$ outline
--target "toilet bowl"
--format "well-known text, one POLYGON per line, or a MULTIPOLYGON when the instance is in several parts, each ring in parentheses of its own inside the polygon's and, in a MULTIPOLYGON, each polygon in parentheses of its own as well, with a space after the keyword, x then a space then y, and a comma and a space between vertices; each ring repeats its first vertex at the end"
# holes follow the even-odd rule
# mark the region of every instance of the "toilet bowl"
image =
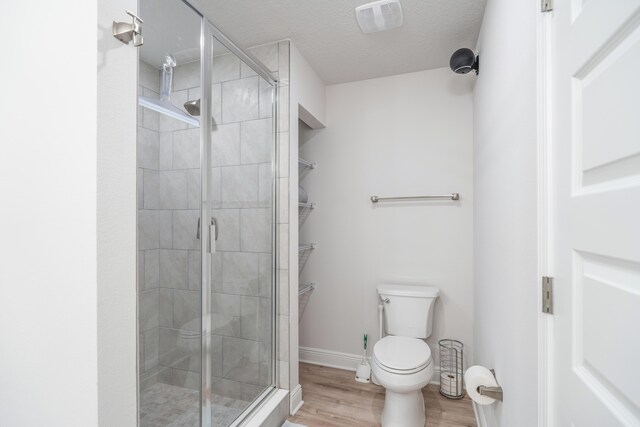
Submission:
POLYGON ((400 336, 387 336, 374 345, 372 371, 378 383, 386 389, 385 403, 381 418, 381 426, 386 427, 424 427, 426 423, 424 401, 421 389, 429 383, 434 373, 434 366, 429 347, 422 339, 400 336))

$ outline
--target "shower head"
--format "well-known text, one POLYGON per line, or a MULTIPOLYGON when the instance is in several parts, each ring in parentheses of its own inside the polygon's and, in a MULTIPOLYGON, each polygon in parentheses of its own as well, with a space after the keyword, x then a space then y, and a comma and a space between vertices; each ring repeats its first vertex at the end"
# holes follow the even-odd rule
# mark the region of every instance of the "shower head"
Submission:
POLYGON ((184 103, 184 107, 187 112, 192 116, 200 116, 200 99, 196 99, 198 100, 191 100, 184 103))

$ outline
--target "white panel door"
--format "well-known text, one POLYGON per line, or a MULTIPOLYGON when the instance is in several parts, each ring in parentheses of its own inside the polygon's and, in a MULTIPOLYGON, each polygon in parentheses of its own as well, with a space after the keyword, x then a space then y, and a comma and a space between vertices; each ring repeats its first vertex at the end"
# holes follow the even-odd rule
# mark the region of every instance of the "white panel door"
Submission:
POLYGON ((552 263, 555 279, 553 412, 556 426, 640 426, 640 0, 556 0, 553 13, 553 164, 552 168, 553 234, 552 263))

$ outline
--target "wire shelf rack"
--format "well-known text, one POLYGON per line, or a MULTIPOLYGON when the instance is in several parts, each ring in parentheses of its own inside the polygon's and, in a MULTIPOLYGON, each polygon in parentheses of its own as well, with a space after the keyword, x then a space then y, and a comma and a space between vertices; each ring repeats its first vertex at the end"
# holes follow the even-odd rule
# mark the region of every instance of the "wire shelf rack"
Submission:
POLYGON ((316 248, 317 244, 315 243, 311 243, 309 244, 299 245, 298 249, 299 259, 299 274, 301 273, 309 258, 311 254, 316 248))
POLYGON ((298 158, 298 163, 300 168, 301 166, 301 169, 309 168, 310 169, 315 169, 317 166, 318 165, 314 162, 310 162, 301 158, 298 158))
POLYGON ((302 181, 312 170, 316 169, 317 165, 315 162, 310 162, 301 158, 298 158, 298 170, 299 180, 302 181))
POLYGON ((318 285, 314 282, 310 282, 312 283, 304 284, 300 284, 299 286, 299 290, 298 294, 301 295, 302 295, 313 290, 318 285))
POLYGON ((315 209, 316 205, 315 203, 298 203, 299 219, 299 226, 302 226, 306 220, 309 215, 311 211, 315 209))
POLYGON ((312 282, 308 284, 301 284, 299 290, 298 296, 299 300, 299 311, 298 316, 300 321, 306 308, 309 301, 310 297, 317 285, 317 284, 312 282))

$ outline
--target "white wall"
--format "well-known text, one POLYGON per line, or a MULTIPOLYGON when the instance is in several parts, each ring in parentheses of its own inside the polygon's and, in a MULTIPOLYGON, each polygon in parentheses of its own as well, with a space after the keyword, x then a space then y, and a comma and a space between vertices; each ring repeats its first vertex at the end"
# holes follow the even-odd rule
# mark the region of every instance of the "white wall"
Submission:
POLYGON ((474 190, 476 201, 474 208, 474 249, 475 316, 474 320, 475 362, 496 370, 496 376, 505 393, 505 403, 481 407, 489 426, 537 426, 537 305, 539 294, 539 280, 537 276, 537 249, 536 76, 536 19, 539 3, 522 0, 488 0, 478 47, 480 55, 480 71, 474 92, 474 190))
POLYGON ((0 190, 1 198, 0 232, 0 424, 7 426, 97 426, 98 388, 96 254, 96 70, 96 2, 5 2, 0 17, 0 36, 3 41, 3 54, 8 62, 2 69, 3 93, 0 99, 0 190), (35 23, 25 29, 25 22, 35 23))
MULTIPOLYGON (((288 208, 288 218, 292 219, 288 225, 289 237, 287 252, 289 256, 289 292, 285 301, 281 300, 280 305, 289 305, 289 380, 291 393, 290 406, 292 412, 297 410, 302 398, 299 388, 299 369, 298 362, 299 334, 298 311, 298 263, 298 228, 295 223, 298 214, 296 197, 298 189, 298 129, 299 117, 315 128, 322 128, 326 119, 326 88, 323 82, 297 49, 293 42, 290 42, 290 73, 289 77, 290 85, 290 90, 287 108, 289 109, 286 126, 289 131, 289 139, 280 138, 281 147, 279 153, 285 153, 287 157, 281 156, 279 160, 281 166, 287 164, 286 172, 286 178, 280 178, 280 191, 287 191, 290 196, 288 208)), ((280 98, 281 104, 284 99, 280 98)))
POLYGON ((437 363, 437 341, 441 338, 454 338, 463 341, 470 360, 473 348, 472 226, 472 76, 457 76, 448 69, 433 70, 337 85, 327 87, 326 128, 305 136, 308 140, 300 149, 301 156, 319 165, 301 181, 310 198, 317 206, 301 229, 301 241, 319 243, 304 269, 301 281, 319 283, 311 297, 301 323, 300 346, 357 355, 361 354, 362 333, 369 332, 370 352, 378 337, 376 285, 385 281, 423 283, 440 287, 442 294, 436 305, 433 334, 428 341, 437 363), (447 194, 454 192, 462 194, 459 202, 441 201, 371 204, 370 195, 389 196, 432 194, 447 194))
POLYGON ((326 86, 305 58, 301 54, 292 42, 290 50, 292 79, 291 84, 292 96, 297 102, 298 111, 293 113, 310 126, 315 129, 324 127, 326 119, 326 86))
POLYGON ((135 425, 135 67, 136 50, 121 45, 110 36, 112 19, 126 19, 125 9, 135 10, 135 1, 108 1, 113 10, 98 9, 98 2, 13 2, 5 4, 0 19, 0 37, 12 41, 20 33, 19 42, 2 44, 4 53, 12 65, 3 69, 4 90, 0 102, 0 121, 3 142, 0 146, 0 193, 3 199, 0 226, 0 416, 0 424, 11 426, 56 426, 135 425), (24 17, 38 24, 24 32, 24 17), (131 100, 122 103, 124 90, 131 88, 131 100))
POLYGON ((99 424, 105 426, 135 426, 137 421, 137 399, 136 392, 137 362, 136 341, 137 334, 136 317, 136 127, 137 101, 137 49, 131 45, 124 45, 111 35, 113 20, 129 22, 131 18, 123 12, 137 9, 137 0, 98 0, 98 73, 97 182, 98 292, 97 296, 98 320, 98 398, 99 424))

